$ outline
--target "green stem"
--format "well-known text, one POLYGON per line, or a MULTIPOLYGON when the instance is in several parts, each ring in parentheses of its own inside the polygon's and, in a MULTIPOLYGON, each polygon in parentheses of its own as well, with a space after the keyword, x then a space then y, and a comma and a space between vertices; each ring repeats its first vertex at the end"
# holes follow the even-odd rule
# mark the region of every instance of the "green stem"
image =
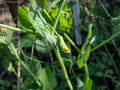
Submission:
POLYGON ((0 27, 5 28, 9 30, 10 30, 22 33, 32 34, 37 36, 41 36, 39 34, 34 32, 30 30, 29 29, 25 30, 22 29, 9 26, 8 25, 0 24, 0 27))
POLYGON ((20 58, 19 60, 22 65, 33 78, 39 87, 41 87, 41 83, 37 80, 36 81, 36 77, 31 71, 20 58))
POLYGON ((76 45, 66 33, 64 33, 64 36, 71 44, 76 50, 79 54, 80 50, 76 45))
POLYGON ((41 87, 41 83, 40 82, 36 80, 35 76, 31 71, 20 58, 19 55, 18 55, 16 50, 13 44, 8 42, 8 43, 10 47, 10 48, 14 54, 17 60, 20 61, 20 62, 22 65, 28 72, 33 78, 38 85, 40 87, 41 87))
MULTIPOLYGON (((73 87, 68 76, 65 66, 61 57, 59 51, 58 47, 55 47, 58 49, 54 49, 56 55, 62 69, 62 71, 67 82, 69 86, 70 90, 73 90, 73 87)), ((61 14, 63 7, 65 3, 65 0, 63 0, 62 4, 56 19, 54 23, 53 28, 55 30, 58 22, 59 20, 59 18, 61 14)))
POLYGON ((70 90, 73 90, 73 87, 69 78, 64 64, 60 54, 59 51, 58 46, 57 49, 54 49, 56 56, 59 62, 62 69, 62 71, 67 83, 68 83, 70 90))
MULTIPOLYGON (((65 32, 64 34, 65 38, 69 41, 71 45, 75 48, 78 53, 80 53, 80 50, 70 38, 65 32)), ((85 72, 87 77, 89 77, 89 73, 88 68, 86 62, 84 65, 85 72)))
POLYGON ((18 28, 13 27, 2 24, 0 24, 0 27, 6 28, 14 31, 24 33, 24 31, 18 28))
POLYGON ((59 18, 61 14, 63 8, 65 4, 65 1, 67 0, 63 0, 61 7, 58 14, 53 26, 54 29, 56 29, 57 24, 59 20, 59 18))
POLYGON ((98 0, 98 1, 103 8, 106 13, 109 18, 110 16, 110 14, 109 13, 101 1, 102 0, 98 0))
POLYGON ((45 9, 43 9, 43 11, 47 17, 48 17, 50 21, 53 21, 51 17, 45 9))
POLYGON ((88 68, 86 62, 84 65, 86 76, 87 77, 89 77, 89 73, 88 68))
POLYGON ((91 49, 91 53, 92 52, 99 48, 110 41, 116 37, 120 34, 120 31, 119 31, 112 36, 101 43, 95 47, 91 49))

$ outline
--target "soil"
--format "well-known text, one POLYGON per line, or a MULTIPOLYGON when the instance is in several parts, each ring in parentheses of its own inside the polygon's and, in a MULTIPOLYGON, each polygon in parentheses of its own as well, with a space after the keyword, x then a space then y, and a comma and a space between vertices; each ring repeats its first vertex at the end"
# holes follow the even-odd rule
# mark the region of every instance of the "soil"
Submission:
POLYGON ((14 20, 13 22, 11 15, 9 11, 9 9, 6 3, 5 4, 5 0, 0 0, 0 22, 1 24, 12 25, 14 24, 14 20))

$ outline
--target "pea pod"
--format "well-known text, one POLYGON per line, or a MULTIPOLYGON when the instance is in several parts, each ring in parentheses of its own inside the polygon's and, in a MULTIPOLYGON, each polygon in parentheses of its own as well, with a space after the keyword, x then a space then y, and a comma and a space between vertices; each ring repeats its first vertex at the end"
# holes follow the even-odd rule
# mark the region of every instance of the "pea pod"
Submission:
POLYGON ((64 53, 70 53, 71 51, 70 50, 65 43, 65 42, 62 36, 59 35, 58 38, 58 42, 59 46, 62 50, 64 53))

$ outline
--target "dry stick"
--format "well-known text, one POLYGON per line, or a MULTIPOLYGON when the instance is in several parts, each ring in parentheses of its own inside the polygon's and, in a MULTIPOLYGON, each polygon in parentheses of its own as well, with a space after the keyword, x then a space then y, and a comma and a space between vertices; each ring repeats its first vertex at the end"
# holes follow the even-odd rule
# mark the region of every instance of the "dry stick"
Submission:
MULTIPOLYGON (((20 90, 21 86, 20 81, 21 83, 21 65, 20 61, 18 61, 18 65, 17 74, 17 90, 20 90)), ((17 52, 19 56, 21 52, 20 51, 20 46, 21 48, 20 43, 20 34, 19 31, 17 37, 18 35, 18 49, 17 52)), ((19 8, 20 4, 20 0, 16 0, 18 1, 18 7, 16 8, 19 8)), ((17 26, 19 29, 19 22, 17 20, 18 26, 17 26)))
MULTIPOLYGON (((20 90, 20 86, 21 76, 20 77, 21 71, 20 73, 21 69, 21 65, 20 61, 18 61, 18 65, 17 74, 17 90, 20 90)), ((20 40, 18 40, 18 54, 20 54, 20 49, 19 51, 20 45, 20 40)))

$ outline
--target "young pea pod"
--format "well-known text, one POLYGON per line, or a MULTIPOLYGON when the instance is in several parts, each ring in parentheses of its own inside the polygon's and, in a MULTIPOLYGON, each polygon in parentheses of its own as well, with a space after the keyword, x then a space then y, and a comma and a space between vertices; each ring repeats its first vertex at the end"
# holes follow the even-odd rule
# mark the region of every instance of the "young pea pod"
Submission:
POLYGON ((86 39, 83 45, 82 46, 81 50, 78 56, 77 64, 79 68, 82 68, 89 58, 91 50, 91 44, 93 43, 92 36, 92 24, 90 24, 88 28, 88 34, 86 39), (91 40, 92 40, 92 41, 91 42, 91 40))
POLYGON ((71 51, 70 50, 65 43, 65 42, 62 36, 59 35, 58 38, 58 43, 60 47, 64 53, 70 53, 71 51))

